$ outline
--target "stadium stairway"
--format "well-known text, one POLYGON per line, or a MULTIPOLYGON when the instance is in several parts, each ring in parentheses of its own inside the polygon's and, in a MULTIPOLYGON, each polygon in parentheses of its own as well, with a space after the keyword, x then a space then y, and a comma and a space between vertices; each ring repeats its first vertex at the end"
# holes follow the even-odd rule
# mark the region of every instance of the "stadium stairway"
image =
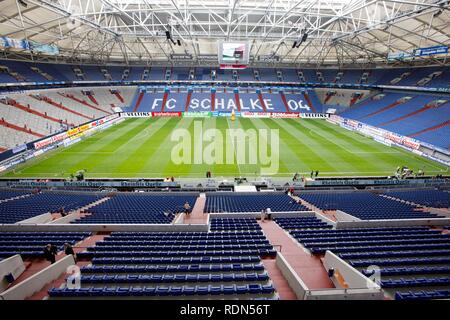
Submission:
POLYGON ((286 112, 289 112, 289 109, 286 97, 284 93, 282 92, 278 93, 280 94, 281 98, 286 109, 286 112))
POLYGON ((185 110, 183 110, 187 112, 188 111, 191 100, 192 95, 192 91, 190 90, 189 89, 185 103, 185 110))
POLYGON ((90 120, 92 120, 92 118, 86 115, 79 112, 73 110, 65 106, 61 103, 62 104, 59 104, 51 99, 47 97, 44 96, 42 100, 40 100, 32 95, 30 96, 36 99, 36 100, 43 101, 53 106, 63 110, 70 113, 74 114, 87 119, 90 120))
MULTIPOLYGON (((307 103, 311 110, 311 112, 315 113, 317 112, 316 107, 319 107, 319 105, 315 106, 314 105, 312 101, 312 100, 307 92, 304 92, 303 95, 307 103)), ((316 96, 316 102, 320 103, 319 102, 315 92, 312 92, 312 95, 316 96)))
POLYGON ((237 108, 238 112, 242 111, 241 110, 241 107, 239 94, 240 93, 236 92, 234 94, 235 101, 237 108))
MULTIPOLYGON (((31 113, 38 116, 51 121, 59 124, 61 120, 47 115, 31 108, 32 107, 29 108, 21 104, 16 101, 15 100, 12 104, 8 104, 11 106, 26 112, 31 113)), ((64 120, 63 123, 68 124, 64 120)), ((71 124, 69 125, 73 125, 75 124, 71 124)))
MULTIPOLYGON (((82 100, 70 94, 58 93, 60 95, 64 97, 68 98, 77 102, 85 106, 95 110, 100 111, 107 114, 108 115, 112 114, 111 113, 103 109, 96 106, 92 105, 88 103, 84 100, 82 100)), ((89 97, 92 97, 90 94, 89 97)), ((99 104, 97 103, 96 103, 97 105, 99 104)))
POLYGON ((207 223, 209 214, 202 213, 204 212, 205 205, 206 203, 206 197, 203 193, 198 197, 197 197, 196 201, 192 209, 192 211, 190 215, 185 215, 187 214, 183 213, 183 223, 188 224, 205 224, 207 223))
POLYGON ((55 213, 51 215, 55 218, 54 219, 51 223, 52 224, 57 224, 62 223, 64 224, 77 219, 81 219, 92 214, 88 212, 89 209, 109 200, 111 198, 109 197, 105 197, 78 209, 71 212, 63 218, 60 213, 55 213))
POLYGON ((97 101, 93 95, 92 94, 88 94, 87 96, 94 104, 99 105, 97 101))
POLYGON ((121 92, 116 92, 114 93, 115 95, 121 103, 125 103, 124 99, 120 93, 121 92))
POLYGON ((276 264, 276 259, 261 259, 262 262, 281 300, 296 300, 297 298, 295 293, 289 285, 286 279, 283 275, 280 269, 276 264))
POLYGON ((335 215, 335 211, 325 211, 304 200, 297 196, 292 196, 291 194, 291 198, 292 198, 298 202, 299 200, 301 204, 310 210, 321 214, 327 218, 333 221, 337 221, 337 219, 335 215))
MULTIPOLYGON (((345 112, 350 112, 353 110, 358 109, 363 106, 366 106, 372 102, 372 98, 376 95, 375 93, 371 93, 371 94, 363 96, 362 100, 361 100, 350 106, 349 107, 337 112, 337 114, 341 114, 345 112)), ((357 120, 356 116, 355 119, 356 120, 357 120)))
POLYGON ((31 193, 24 193, 24 194, 11 197, 4 199, 6 198, 1 199, 0 202, 0 203, 4 203, 9 201, 13 201, 14 200, 28 197, 32 195, 31 193))
POLYGON ((410 117, 424 112, 428 110, 429 109, 433 108, 433 107, 429 105, 425 105, 424 107, 420 108, 420 109, 407 114, 403 116, 392 120, 381 124, 379 125, 380 127, 385 126, 389 124, 403 120, 410 117))
POLYGON ((263 97, 260 91, 258 94, 258 98, 260 102, 264 112, 266 112, 267 111, 265 102, 263 97))
POLYGON ((353 97, 352 97, 349 103, 349 106, 352 106, 358 102, 358 100, 362 99, 362 96, 355 96, 353 97))
POLYGON ((215 98, 216 94, 215 91, 211 91, 211 111, 215 111, 215 98))
POLYGON ((133 112, 137 112, 138 109, 143 98, 145 93, 144 92, 140 92, 138 98, 134 107, 133 112))
MULTIPOLYGON (((388 106, 382 108, 362 117, 356 119, 359 120, 364 119, 380 113, 395 107, 396 106, 400 104, 401 103, 397 101, 393 103, 388 105, 388 106)), ((360 104, 359 106, 361 106, 360 104)))
POLYGON ((420 190, 398 190, 400 191, 392 190, 384 193, 381 196, 399 201, 404 203, 422 208, 423 211, 428 211, 432 208, 438 209, 441 214, 441 211, 443 215, 450 217, 450 193, 439 190, 433 189, 424 189, 420 190))
POLYGON ((0 125, 6 127, 13 129, 17 131, 21 131, 25 133, 33 135, 39 138, 42 138, 46 136, 42 134, 23 127, 18 126, 12 123, 5 121, 7 120, 0 119, 0 125))
POLYGON ((168 100, 169 92, 165 91, 163 95, 162 104, 161 112, 164 112, 167 101, 168 100))
POLYGON ((272 246, 281 246, 280 251, 293 269, 310 289, 320 289, 333 288, 335 287, 329 278, 325 269, 320 259, 305 252, 301 246, 292 238, 277 224, 273 221, 258 222, 270 243, 272 246))
POLYGON ((412 134, 408 135, 410 137, 415 137, 424 133, 427 132, 439 129, 444 127, 448 125, 450 125, 450 120, 448 120, 440 124, 427 128, 412 134))

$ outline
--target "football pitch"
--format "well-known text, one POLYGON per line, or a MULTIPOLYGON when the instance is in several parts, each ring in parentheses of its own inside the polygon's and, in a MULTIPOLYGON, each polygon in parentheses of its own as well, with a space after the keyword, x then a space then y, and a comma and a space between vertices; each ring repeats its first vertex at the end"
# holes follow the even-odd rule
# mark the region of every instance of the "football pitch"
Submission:
POLYGON ((422 168, 426 175, 444 174, 448 173, 448 167, 395 147, 389 147, 358 134, 344 129, 322 120, 300 119, 276 119, 236 118, 235 122, 229 118, 132 118, 86 138, 82 141, 65 148, 60 148, 43 155, 2 174, 2 178, 68 178, 71 173, 75 174, 79 170, 86 170, 85 178, 154 178, 158 177, 193 178, 205 177, 206 171, 211 171, 213 177, 232 177, 243 176, 250 177, 264 175, 260 170, 262 166, 269 166, 267 160, 262 158, 260 154, 272 155, 278 152, 278 159, 272 157, 271 162, 277 161, 274 176, 290 177, 296 172, 309 177, 311 170, 320 170, 320 176, 381 176, 392 175, 398 166, 406 165, 415 171, 422 168), (244 136, 246 161, 238 162, 237 144, 243 144, 237 140, 227 139, 231 134, 229 129, 240 129, 256 133, 257 134, 244 136), (196 135, 198 127, 202 127, 202 134, 212 129, 221 136, 208 137, 196 135), (190 145, 188 152, 180 147, 182 141, 190 145), (184 133, 190 133, 189 139, 176 140, 184 133), (202 158, 202 153, 213 155, 213 160, 202 158), (272 138, 277 134, 279 142, 276 146, 272 138), (250 154, 256 155, 256 160, 250 160, 250 154), (266 136, 260 135, 261 129, 265 129, 266 136), (226 160, 233 158, 232 162, 226 160))

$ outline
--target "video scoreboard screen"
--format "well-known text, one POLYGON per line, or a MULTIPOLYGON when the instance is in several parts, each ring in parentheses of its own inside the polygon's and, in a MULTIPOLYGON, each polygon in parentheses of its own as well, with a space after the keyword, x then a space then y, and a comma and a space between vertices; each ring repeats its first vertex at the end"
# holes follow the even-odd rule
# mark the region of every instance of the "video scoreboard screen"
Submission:
POLYGON ((248 42, 228 42, 220 41, 218 45, 218 51, 219 63, 221 66, 221 68, 234 69, 241 69, 246 67, 249 63, 249 50, 250 46, 248 42))

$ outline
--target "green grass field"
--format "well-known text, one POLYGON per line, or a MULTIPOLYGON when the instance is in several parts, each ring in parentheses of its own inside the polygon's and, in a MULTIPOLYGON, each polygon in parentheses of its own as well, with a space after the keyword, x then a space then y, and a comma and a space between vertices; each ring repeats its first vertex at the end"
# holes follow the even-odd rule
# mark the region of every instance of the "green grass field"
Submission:
MULTIPOLYGON (((171 155, 173 147, 178 143, 170 138, 174 129, 183 128, 194 132, 194 121, 202 121, 205 128, 217 128, 226 136, 226 129, 232 128, 253 129, 279 129, 279 168, 276 176, 291 176, 295 171, 308 176, 311 170, 320 170, 320 176, 369 176, 392 175, 398 166, 405 165, 416 171, 421 167, 427 174, 448 173, 447 167, 398 148, 388 147, 372 140, 321 120, 293 119, 260 119, 238 118, 234 122, 227 118, 134 118, 127 120, 104 131, 97 133, 74 145, 56 150, 21 165, 10 171, 3 174, 3 178, 49 178, 62 177, 67 178, 70 174, 82 169, 87 169, 86 178, 95 178, 108 177, 112 178, 159 177, 173 176, 177 178, 184 177, 204 177, 207 170, 211 170, 213 177, 246 176, 252 177, 259 174, 259 164, 204 164, 178 165, 173 163, 171 155)), ((256 141, 247 141, 249 146, 247 152, 256 151, 259 145, 256 141)), ((214 141, 226 153, 226 147, 214 141)))

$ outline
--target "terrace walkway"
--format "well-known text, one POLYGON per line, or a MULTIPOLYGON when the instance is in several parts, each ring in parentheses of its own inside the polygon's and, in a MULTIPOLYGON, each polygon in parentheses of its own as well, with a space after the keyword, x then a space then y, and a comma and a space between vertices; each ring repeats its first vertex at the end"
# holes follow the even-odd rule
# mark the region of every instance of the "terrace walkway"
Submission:
POLYGON ((197 199, 192 209, 191 215, 187 215, 183 213, 183 223, 186 224, 206 224, 208 219, 209 214, 205 214, 204 211, 205 206, 206 202, 206 198, 205 194, 200 194, 200 195, 197 199))
POLYGON ((309 289, 318 289, 335 288, 326 271, 320 259, 310 254, 294 239, 290 237, 286 231, 285 231, 273 221, 266 221, 262 222, 258 221, 270 243, 275 246, 281 246, 281 252, 287 261, 301 279, 302 279, 309 289))

